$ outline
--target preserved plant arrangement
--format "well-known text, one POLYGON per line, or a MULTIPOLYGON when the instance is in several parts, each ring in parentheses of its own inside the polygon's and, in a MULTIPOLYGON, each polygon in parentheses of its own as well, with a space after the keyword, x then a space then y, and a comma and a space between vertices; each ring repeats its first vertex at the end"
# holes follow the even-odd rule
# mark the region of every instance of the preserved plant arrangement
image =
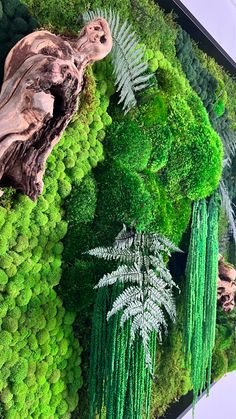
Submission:
MULTIPOLYGON (((176 312, 172 289, 175 285, 163 259, 164 255, 171 256, 170 250, 179 252, 180 250, 167 239, 157 234, 137 232, 133 229, 127 229, 125 224, 116 238, 112 247, 99 247, 88 251, 89 255, 108 260, 113 260, 122 262, 115 271, 102 277, 96 287, 99 291, 96 297, 102 305, 99 310, 104 310, 104 305, 101 301, 102 294, 106 295, 108 286, 114 285, 115 297, 113 292, 112 305, 107 314, 103 311, 108 321, 112 316, 116 318, 113 323, 115 327, 112 340, 116 342, 121 329, 127 322, 126 331, 126 343, 122 342, 128 352, 134 343, 136 352, 141 352, 143 361, 133 368, 141 368, 138 373, 141 380, 137 385, 142 386, 143 377, 146 376, 145 385, 150 385, 150 374, 153 375, 154 368, 153 349, 157 336, 161 339, 162 331, 167 332, 167 322, 165 318, 165 311, 169 316, 171 320, 175 322, 176 312)), ((96 314, 94 316, 93 331, 93 337, 91 345, 91 352, 90 388, 90 400, 94 401, 94 391, 99 393, 99 384, 94 388, 98 367, 104 372, 104 376, 99 378, 104 394, 105 404, 109 412, 110 399, 105 396, 107 392, 106 386, 109 381, 106 376, 110 359, 116 364, 121 362, 126 363, 125 369, 127 373, 126 379, 122 376, 118 379, 126 381, 124 393, 130 391, 127 383, 135 381, 134 372, 129 364, 131 357, 123 356, 122 361, 115 359, 115 355, 111 355, 114 343, 110 346, 104 343, 105 357, 102 361, 94 355, 103 340, 100 336, 105 332, 106 327, 103 320, 102 330, 98 330, 99 324, 96 314), (93 361, 97 358, 98 365, 93 361), (106 364, 101 366, 101 362, 106 364)), ((91 419, 97 409, 91 406, 91 419)), ((139 401, 135 397, 134 402, 134 410, 139 401)), ((113 417, 108 414, 107 418, 113 417)), ((147 392, 150 396, 149 388, 147 392)))
POLYGON ((150 84, 149 81, 153 74, 144 74, 147 72, 148 66, 144 61, 144 49, 139 45, 140 41, 127 20, 122 23, 118 12, 112 10, 106 11, 108 10, 96 9, 98 10, 86 12, 83 16, 85 22, 98 17, 102 17, 106 19, 110 28, 113 40, 113 47, 111 53, 112 59, 113 71, 115 78, 115 83, 117 88, 117 92, 120 92, 120 98, 119 103, 123 103, 123 108, 126 113, 137 104, 136 96, 136 92, 143 90, 150 84))

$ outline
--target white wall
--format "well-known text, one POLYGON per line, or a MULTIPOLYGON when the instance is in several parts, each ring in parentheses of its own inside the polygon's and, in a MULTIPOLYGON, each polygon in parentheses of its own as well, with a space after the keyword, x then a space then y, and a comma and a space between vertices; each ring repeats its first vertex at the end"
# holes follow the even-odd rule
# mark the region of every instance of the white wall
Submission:
POLYGON ((236 0, 180 0, 190 11, 195 17, 206 29, 221 46, 230 56, 236 63, 236 0))
MULTIPOLYGON (((211 389, 209 397, 204 396, 200 399, 196 405, 194 419, 236 419, 236 411, 235 407, 236 397, 236 371, 229 373, 219 380, 211 389)), ((185 415, 181 416, 182 419, 192 419, 192 409, 190 409, 185 415)))

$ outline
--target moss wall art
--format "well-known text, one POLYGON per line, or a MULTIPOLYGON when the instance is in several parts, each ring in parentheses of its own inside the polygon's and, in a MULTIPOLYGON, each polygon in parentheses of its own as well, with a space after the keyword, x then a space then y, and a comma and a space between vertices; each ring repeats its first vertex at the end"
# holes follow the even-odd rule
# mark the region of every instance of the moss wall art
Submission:
MULTIPOLYGON (((203 53, 177 23, 173 15, 164 13, 156 2, 149 0, 110 1, 64 0, 0 0, 0 75, 1 81, 6 54, 19 39, 36 29, 44 28, 58 34, 76 36, 83 25, 85 12, 100 10, 120 16, 120 38, 127 28, 123 24, 127 19, 138 39, 136 47, 143 50, 142 61, 150 77, 144 88, 135 91, 136 104, 124 113, 114 67, 121 58, 110 55, 101 61, 89 66, 85 73, 84 86, 78 105, 78 110, 48 159, 42 195, 35 202, 11 188, 6 188, 0 199, 0 418, 18 419, 95 419, 95 411, 102 419, 141 419, 146 411, 148 417, 154 419, 164 414, 170 404, 194 388, 196 398, 200 388, 206 388, 207 366, 209 383, 236 368, 234 333, 235 312, 225 313, 216 303, 218 240, 221 252, 230 261, 230 247, 234 241, 234 216, 232 203, 236 197, 235 179, 236 123, 236 81, 210 57, 203 53), (94 288, 100 278, 117 269, 117 261, 95 258, 87 251, 99 247, 111 247, 123 225, 136 234, 163 237, 173 246, 169 254, 159 247, 162 270, 170 273, 173 279, 173 301, 176 306, 175 322, 165 317, 167 334, 163 333, 160 341, 157 328, 151 338, 152 355, 155 368, 151 375, 147 370, 141 340, 135 339, 136 349, 129 349, 130 324, 126 323, 123 330, 116 316, 108 328, 106 317, 121 289, 108 285, 102 293, 94 288), (115 364, 115 357, 122 356, 122 380, 112 372, 91 378, 89 366, 94 353, 90 338, 113 346, 114 361, 109 352, 102 368, 115 364), (201 380, 196 374, 193 345, 198 345, 199 330, 208 333, 203 345, 210 341, 210 351, 201 350, 201 380), (193 292, 203 311, 208 301, 212 301, 209 325, 194 324, 191 317, 198 309, 193 292), (207 243, 204 256, 194 261, 196 240, 202 234, 207 243), (100 379, 101 392, 92 408, 90 390, 100 379), (94 335, 94 306, 104 335, 94 335), (142 392, 143 405, 132 405, 130 395, 134 387, 137 400, 142 392), (196 215, 196 208, 202 205, 210 211, 204 215, 204 224, 196 215), (201 297, 192 282, 203 279, 201 297), (111 394, 111 383, 119 389, 120 399, 111 394), (116 418, 107 400, 112 400, 119 413, 116 418), (127 351, 117 346, 119 338, 125 343, 127 351), (205 279, 205 271, 213 278, 210 286, 205 279), (103 379, 106 375, 111 381, 105 390, 103 379), (139 379, 143 372, 142 389, 138 391, 139 379), (185 336, 188 342, 184 352, 182 342, 185 336), (129 366, 126 378, 125 365, 129 366), (183 253, 176 253, 177 246, 183 253), (186 350, 190 356, 186 362, 186 350)), ((158 266, 155 271, 161 277, 162 273, 158 266)), ((136 73, 136 79, 145 75, 136 73)), ((128 54, 125 59, 129 67, 128 54)))

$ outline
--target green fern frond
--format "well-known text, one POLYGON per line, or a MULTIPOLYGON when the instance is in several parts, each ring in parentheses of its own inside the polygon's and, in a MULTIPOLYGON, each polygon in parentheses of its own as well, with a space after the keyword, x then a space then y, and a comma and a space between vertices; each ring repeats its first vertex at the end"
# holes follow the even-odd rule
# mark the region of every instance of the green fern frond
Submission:
POLYGON ((121 25, 119 14, 114 12, 110 9, 109 11, 100 9, 96 9, 95 11, 88 11, 83 16, 84 21, 87 22, 98 17, 102 17, 106 19, 110 28, 113 40, 113 45, 111 53, 112 58, 113 70, 116 79, 115 83, 117 87, 117 92, 120 92, 119 104, 123 102, 123 109, 126 113, 137 104, 136 96, 136 92, 144 89, 149 85, 149 81, 153 74, 146 74, 148 66, 143 60, 144 52, 143 48, 139 44, 139 40, 126 19, 121 25))

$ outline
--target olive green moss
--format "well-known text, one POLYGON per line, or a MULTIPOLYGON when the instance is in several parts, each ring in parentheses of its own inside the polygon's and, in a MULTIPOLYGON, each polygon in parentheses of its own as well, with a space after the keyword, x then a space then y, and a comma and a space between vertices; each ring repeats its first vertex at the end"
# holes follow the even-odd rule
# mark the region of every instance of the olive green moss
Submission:
POLYGON ((179 302, 177 297, 178 307, 178 319, 177 324, 170 326, 169 332, 162 345, 159 345, 157 349, 157 362, 155 372, 155 384, 152 389, 151 417, 155 418, 163 415, 172 402, 177 400, 182 396, 188 393, 192 388, 190 375, 190 371, 185 368, 185 365, 183 351, 183 332, 182 323, 183 319, 182 308, 183 300, 179 302))
POLYGON ((212 380, 217 380, 221 378, 226 372, 232 371, 236 369, 236 360, 235 337, 235 327, 236 313, 235 309, 229 313, 225 312, 221 309, 219 309, 217 314, 216 341, 214 350, 213 354, 212 367, 212 380))

